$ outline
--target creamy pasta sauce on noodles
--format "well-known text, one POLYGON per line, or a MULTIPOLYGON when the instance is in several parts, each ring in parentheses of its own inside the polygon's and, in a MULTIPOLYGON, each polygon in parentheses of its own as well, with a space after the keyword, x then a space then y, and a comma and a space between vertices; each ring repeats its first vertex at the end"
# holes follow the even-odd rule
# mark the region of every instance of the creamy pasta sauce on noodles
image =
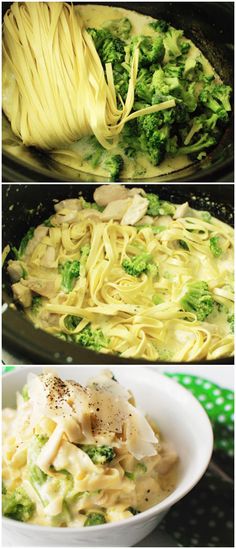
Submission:
POLYGON ((17 392, 17 410, 7 408, 3 410, 3 466, 2 473, 4 486, 3 505, 3 514, 28 523, 52 526, 89 526, 122 520, 147 509, 164 499, 174 490, 177 479, 177 454, 169 442, 164 441, 154 422, 145 418, 143 414, 136 406, 132 393, 120 385, 111 372, 105 371, 89 381, 86 387, 82 387, 78 382, 61 380, 54 372, 45 372, 39 376, 32 373, 28 375, 27 384, 21 393, 17 392))
POLYGON ((155 194, 147 194, 140 188, 129 189, 119 185, 109 185, 96 188, 94 195, 95 203, 87 203, 83 197, 61 201, 55 205, 55 213, 44 223, 29 231, 16 252, 17 259, 8 261, 8 272, 13 282, 12 287, 15 300, 23 306, 27 315, 36 326, 67 341, 79 344, 101 352, 118 354, 123 357, 144 358, 153 361, 187 361, 232 356, 234 348, 233 323, 234 319, 233 258, 233 229, 205 212, 197 211, 189 207, 188 203, 176 205, 160 200, 155 194))

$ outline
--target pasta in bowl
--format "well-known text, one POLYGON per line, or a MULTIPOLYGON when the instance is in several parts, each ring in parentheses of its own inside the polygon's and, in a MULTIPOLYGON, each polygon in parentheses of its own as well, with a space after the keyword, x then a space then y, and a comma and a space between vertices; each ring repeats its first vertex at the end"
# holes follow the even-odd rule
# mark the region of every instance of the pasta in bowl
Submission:
POLYGON ((4 436, 3 453, 3 478, 5 495, 3 493, 3 514, 19 521, 51 526, 87 527, 125 519, 149 508, 165 498, 175 488, 177 453, 162 441, 157 428, 136 408, 133 394, 121 386, 110 371, 104 372, 90 380, 85 388, 75 381, 63 381, 55 373, 30 374, 21 394, 17 393, 17 410, 5 409, 3 413, 4 436))
POLYGON ((161 200, 152 193, 147 193, 142 189, 113 185, 98 187, 94 192, 94 202, 88 203, 81 195, 74 199, 63 200, 55 204, 55 213, 36 228, 32 227, 22 241, 18 249, 13 249, 16 259, 8 261, 8 272, 13 282, 12 289, 16 301, 22 305, 27 316, 36 326, 71 343, 78 344, 98 352, 118 354, 124 358, 144 358, 151 361, 179 361, 210 360, 233 355, 233 229, 215 218, 207 211, 198 211, 189 207, 187 203, 180 205, 161 200))
MULTIPOLYGON (((111 372, 118 381, 116 391, 122 386, 124 391, 135 396, 137 410, 144 419, 144 414, 161 442, 172 446, 172 469, 175 486, 160 502, 135 515, 116 521, 89 527, 81 526, 65 527, 49 526, 16 520, 7 517, 3 517, 3 533, 9 537, 14 530, 14 543, 24 546, 31 546, 35 543, 41 546, 133 546, 150 533, 162 519, 166 512, 196 484, 206 469, 212 450, 212 430, 208 419, 203 409, 191 393, 169 378, 159 374, 157 368, 139 368, 134 371, 133 367, 122 368, 114 367, 111 372), (179 462, 173 463, 177 453, 179 462), (156 429, 154 425, 158 425, 158 434, 156 429)), ((13 425, 13 418, 9 418, 10 413, 15 414, 15 393, 20 393, 19 400, 27 395, 27 390, 22 388, 28 383, 28 374, 33 372, 41 377, 42 367, 29 367, 19 368, 3 376, 3 407, 6 411, 8 421, 5 425, 8 439, 13 425)), ((65 366, 57 368, 57 372, 50 370, 51 373, 63 380, 75 380, 73 387, 78 383, 84 387, 89 386, 88 379, 104 379, 104 372, 96 367, 65 366)), ((25 466, 19 467, 19 463, 14 465, 14 455, 11 453, 5 456, 17 477, 17 471, 27 470, 25 466)), ((46 425, 40 421, 40 411, 42 407, 36 406, 37 423, 41 422, 44 432, 46 425)), ((9 490, 8 475, 4 466, 4 487, 9 490)), ((113 468, 112 461, 97 467, 103 470, 113 468)), ((22 433, 19 429, 13 433, 20 440, 22 433)), ((133 490, 137 483, 127 477, 133 490)), ((144 473, 136 482, 143 481, 148 473, 144 473)), ((115 493, 112 488, 109 493, 113 498, 115 493)), ((79 479, 79 465, 75 472, 79 479)), ((150 461, 156 457, 143 458, 150 461)), ((111 414, 106 416, 109 422, 111 414)), ((40 491, 44 490, 42 482, 40 491)), ((73 406, 71 398, 69 406, 73 406)), ((80 420, 76 415, 77 424, 80 420)), ((27 400, 22 404, 27 406, 27 400)), ((28 393, 32 391, 28 386, 28 393)), ((68 413, 65 418, 70 419, 68 413)), ((34 422, 32 414, 30 420, 34 422)), ((143 504, 148 506, 148 501, 143 504)), ((132 472, 130 466, 128 472, 132 472)), ((150 491, 145 497, 149 497, 150 491)), ((63 435, 64 440, 68 437, 63 435)))

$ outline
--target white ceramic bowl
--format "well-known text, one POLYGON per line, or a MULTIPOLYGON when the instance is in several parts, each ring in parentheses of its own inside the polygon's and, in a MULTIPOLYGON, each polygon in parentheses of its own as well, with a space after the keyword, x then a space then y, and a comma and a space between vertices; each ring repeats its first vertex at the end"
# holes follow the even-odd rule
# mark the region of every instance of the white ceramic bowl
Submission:
MULTIPOLYGON (((3 518, 3 531, 14 546, 50 546, 59 547, 63 546, 98 547, 126 547, 135 545, 149 534, 158 524, 170 508, 194 487, 201 477, 206 469, 211 456, 213 444, 213 435, 209 420, 205 412, 196 399, 176 382, 158 373, 158 367, 116 367, 111 369, 118 380, 125 386, 133 391, 138 406, 149 415, 156 420, 161 431, 166 439, 172 441, 179 455, 179 474, 176 488, 165 500, 146 511, 140 514, 120 522, 87 528, 64 528, 39 526, 18 522, 11 519, 3 518)), ((36 373, 42 372, 42 367, 19 367, 11 373, 4 375, 3 380, 3 406, 14 407, 16 390, 21 390, 26 381, 27 373, 32 370, 36 373)), ((74 379, 86 384, 87 379, 100 371, 101 367, 59 366, 55 369, 63 379, 74 379)))

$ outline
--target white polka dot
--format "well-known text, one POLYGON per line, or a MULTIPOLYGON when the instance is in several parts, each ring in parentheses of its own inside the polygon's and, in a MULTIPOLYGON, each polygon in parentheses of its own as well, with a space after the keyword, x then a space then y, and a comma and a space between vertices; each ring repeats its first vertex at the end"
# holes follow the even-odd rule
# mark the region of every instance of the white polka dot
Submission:
POLYGON ((208 525, 210 526, 208 527, 215 527, 216 526, 216 522, 214 520, 210 520, 212 521, 209 521, 208 525))
POLYGON ((211 409, 213 408, 213 404, 211 403, 207 403, 206 406, 206 408, 210 410, 211 409))
POLYGON ((198 397, 200 401, 202 401, 206 400, 206 396, 205 395, 201 395, 198 397))
POLYGON ((226 523, 226 527, 230 529, 234 528, 233 527, 233 522, 231 521, 227 521, 226 523))
POLYGON ((231 393, 230 393, 226 395, 226 398, 229 400, 233 400, 234 399, 234 395, 231 393))
POLYGON ((204 513, 204 509, 200 508, 196 510, 196 514, 199 515, 205 514, 204 513))
POLYGON ((199 378, 198 377, 195 381, 195 382, 197 385, 201 385, 203 382, 203 380, 199 378))
POLYGON ((224 512, 222 511, 221 510, 218 514, 219 519, 220 518, 223 518, 224 516, 224 512))
POLYGON ((221 404, 225 401, 224 400, 222 397, 218 397, 220 398, 217 398, 215 402, 217 403, 215 404, 221 404))
POLYGON ((221 391, 219 389, 215 389, 213 392, 213 393, 215 396, 220 395, 221 391))
POLYGON ((209 488, 214 491, 216 490, 216 486, 212 484, 211 485, 210 483, 209 488))
POLYGON ((222 446, 225 447, 227 446, 227 441, 225 440, 221 440, 223 441, 220 441, 222 446))
POLYGON ((174 537, 178 539, 182 536, 181 535, 180 532, 174 532, 174 537))
POLYGON ((205 389, 208 389, 212 387, 212 384, 208 382, 205 382, 203 386, 205 389))
POLYGON ((196 538, 191 538, 191 540, 190 540, 193 545, 198 545, 199 542, 198 541, 196 538))
POLYGON ((185 384, 190 384, 191 382, 191 378, 189 377, 184 377, 183 380, 185 384))
POLYGON ((234 415, 233 413, 230 417, 231 420, 234 421, 234 415))
POLYGON ((192 525, 196 525, 197 524, 197 520, 196 519, 192 519, 188 522, 192 525))
POLYGON ((232 404, 227 404, 224 406, 224 410, 227 411, 231 410, 233 406, 232 404))
POLYGON ((228 452, 229 456, 233 456, 234 455, 234 451, 232 449, 228 450, 228 452))
POLYGON ((219 537, 215 536, 212 536, 211 541, 214 542, 219 542, 219 537))
POLYGON ((219 415, 218 420, 218 421, 222 423, 225 422, 226 418, 225 415, 221 414, 223 415, 219 415))

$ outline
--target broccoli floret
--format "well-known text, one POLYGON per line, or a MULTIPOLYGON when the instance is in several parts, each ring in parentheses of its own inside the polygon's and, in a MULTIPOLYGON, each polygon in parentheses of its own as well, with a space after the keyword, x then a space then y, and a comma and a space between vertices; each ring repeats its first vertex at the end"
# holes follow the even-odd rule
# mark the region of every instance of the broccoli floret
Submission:
POLYGON ((86 263, 88 256, 90 252, 91 247, 90 244, 85 244, 87 245, 82 246, 80 250, 80 264, 83 265, 86 263))
POLYGON ((99 352, 101 348, 103 348, 107 346, 109 342, 108 340, 100 329, 92 330, 90 326, 86 326, 80 333, 74 335, 74 341, 79 344, 88 348, 96 351, 99 352))
POLYGON ((154 305, 158 305, 162 303, 163 303, 163 299, 162 296, 161 296, 158 294, 154 294, 152 297, 152 301, 154 305))
POLYGON ((165 54, 165 50, 162 37, 160 36, 151 37, 149 36, 137 36, 131 40, 131 51, 134 51, 134 49, 138 44, 139 50, 139 67, 148 66, 153 63, 158 64, 156 63, 161 63, 163 59, 165 54))
POLYGON ((80 447, 83 451, 87 453, 91 460, 96 464, 100 464, 102 465, 108 462, 110 462, 115 458, 116 454, 113 448, 109 446, 104 445, 100 446, 90 445, 81 445, 80 447))
POLYGON ((199 95, 199 98, 202 103, 211 110, 219 115, 220 118, 224 120, 228 118, 227 113, 231 110, 230 99, 230 95, 232 90, 230 86, 223 84, 216 84, 213 82, 209 83, 206 83, 199 95))
POLYGON ((174 90, 180 88, 180 83, 179 78, 175 75, 170 75, 166 74, 162 68, 159 68, 154 72, 152 80, 152 85, 155 91, 164 95, 164 96, 173 95, 174 90))
POLYGON ((33 238, 35 229, 34 227, 31 227, 21 241, 18 251, 15 247, 12 247, 12 251, 14 252, 15 256, 17 259, 21 259, 23 256, 25 252, 28 242, 33 238))
POLYGON ((186 137, 185 136, 184 144, 187 145, 191 142, 194 136, 202 130, 205 132, 212 132, 215 128, 216 125, 219 118, 217 114, 213 112, 210 116, 203 114, 192 119, 192 125, 186 137))
POLYGON ((186 146, 180 147, 179 146, 178 152, 179 154, 194 155, 209 148, 216 144, 216 139, 212 136, 206 133, 201 136, 198 141, 192 144, 186 146))
POLYGON ((196 86, 195 82, 191 82, 190 84, 188 83, 186 87, 182 86, 180 89, 180 98, 183 102, 187 111, 191 113, 195 111, 197 109, 198 103, 198 99, 196 93, 196 86))
POLYGON ((187 293, 183 297, 180 302, 183 309, 186 311, 194 313, 199 321, 204 321, 207 316, 213 311, 214 304, 214 300, 209 290, 207 282, 203 281, 200 281, 195 283, 189 284, 187 293))
POLYGON ((150 69, 148 69, 143 67, 139 70, 138 75, 135 87, 135 93, 136 97, 137 97, 144 100, 147 104, 151 104, 152 102, 152 97, 153 93, 152 86, 152 74, 150 73, 150 69))
POLYGON ((2 496, 2 511, 4 516, 14 519, 18 521, 26 522, 33 516, 35 509, 35 505, 24 490, 22 488, 18 488, 13 492, 8 492, 2 496))
POLYGON ((156 20, 150 23, 149 24, 150 27, 154 29, 154 30, 162 33, 166 33, 168 30, 170 25, 167 21, 160 19, 158 20, 156 20))
POLYGON ((84 524, 85 527, 90 526, 94 526, 99 525, 107 523, 106 522, 105 516, 101 513, 100 513, 93 512, 88 514, 86 520, 84 524))
POLYGON ((52 520, 52 526, 56 527, 60 527, 67 526, 69 521, 71 521, 71 514, 67 502, 64 500, 62 504, 62 508, 61 513, 57 514, 59 515, 54 515, 51 520, 52 520))
POLYGON ((80 322, 81 320, 81 318, 75 315, 67 315, 64 320, 64 324, 65 326, 68 330, 73 332, 76 328, 80 322))
POLYGON ((47 476, 35 463, 40 453, 42 448, 46 443, 48 441, 48 437, 45 435, 34 435, 33 439, 32 439, 28 453, 28 473, 29 481, 34 485, 41 485, 47 480, 47 476))
POLYGON ((33 315, 37 315, 39 311, 41 306, 42 306, 42 297, 40 296, 36 296, 36 295, 32 297, 31 311, 33 315))
POLYGON ((130 275, 133 276, 138 277, 143 273, 147 273, 149 264, 152 263, 152 257, 151 255, 146 253, 142 253, 142 254, 123 260, 122 264, 122 268, 130 275))
POLYGON ((108 29, 113 35, 126 41, 129 37, 132 29, 131 21, 127 18, 122 18, 120 19, 116 19, 108 21, 104 24, 104 28, 108 29))
POLYGON ((234 314, 230 315, 227 318, 227 322, 229 323, 231 332, 234 333, 234 314))
POLYGON ((128 511, 134 515, 136 515, 140 513, 140 512, 139 510, 135 508, 130 506, 130 507, 127 508, 128 511))
POLYGON ((90 202, 86 201, 82 196, 81 198, 81 205, 83 209, 94 209, 99 211, 103 211, 104 208, 100 207, 96 202, 90 202))
POLYGON ((188 53, 191 46, 192 45, 188 42, 182 42, 180 45, 180 49, 182 54, 184 54, 188 53))
POLYGON ((109 174, 109 179, 111 182, 120 180, 119 179, 120 175, 123 168, 124 162, 122 156, 117 154, 118 155, 113 155, 108 157, 104 165, 107 170, 108 170, 109 174))
POLYGON ((148 193, 144 196, 148 199, 148 203, 147 215, 154 216, 170 215, 174 215, 175 211, 175 207, 170 203, 169 202, 160 200, 158 195, 152 193, 148 193))
POLYGON ((169 128, 167 125, 161 128, 158 127, 158 119, 152 114, 144 116, 140 116, 137 121, 138 130, 139 134, 139 143, 142 151, 148 154, 149 159, 153 165, 159 165, 163 159, 165 154, 166 146, 167 141, 169 136, 169 128))
POLYGON ((138 463, 137 463, 133 471, 131 472, 126 471, 125 474, 125 476, 131 480, 136 480, 142 476, 147 472, 147 467, 144 463, 140 462, 138 463))
POLYGON ((23 387, 22 392, 22 396, 24 400, 24 401, 28 401, 29 399, 28 386, 26 383, 23 387))
POLYGON ((174 58, 178 57, 182 55, 181 46, 181 40, 183 36, 183 32, 182 30, 178 30, 172 27, 170 27, 164 37, 164 45, 169 57, 174 58))
POLYGON ((124 62, 125 58, 125 42, 119 38, 112 35, 108 29, 92 29, 90 28, 86 30, 91 36, 94 42, 97 51, 103 65, 110 63, 115 64, 124 62))
POLYGON ((222 253, 223 251, 219 244, 219 237, 215 236, 210 238, 210 249, 212 253, 215 257, 219 257, 222 253))
POLYGON ((59 271, 62 276, 61 285, 62 288, 65 293, 67 293, 71 292, 74 286, 75 280, 79 277, 80 273, 80 262, 77 260, 69 260, 59 266, 59 271))

